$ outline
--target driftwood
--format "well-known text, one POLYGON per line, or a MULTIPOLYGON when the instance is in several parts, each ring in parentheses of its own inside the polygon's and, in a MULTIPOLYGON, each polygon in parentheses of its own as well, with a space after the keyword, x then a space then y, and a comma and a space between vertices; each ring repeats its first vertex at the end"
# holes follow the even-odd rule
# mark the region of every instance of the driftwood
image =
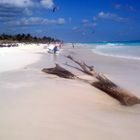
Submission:
POLYGON ((71 56, 67 56, 67 58, 68 58, 77 64, 81 67, 81 71, 91 76, 92 76, 98 80, 95 82, 90 81, 90 83, 88 80, 82 79, 78 77, 72 73, 65 69, 60 66, 61 65, 56 64, 56 67, 52 68, 43 69, 42 71, 49 74, 54 74, 60 77, 70 79, 76 79, 81 80, 85 82, 89 83, 93 86, 105 92, 109 95, 113 97, 119 101, 120 101, 120 103, 124 105, 129 106, 137 104, 140 104, 140 99, 127 91, 121 88, 110 80, 104 75, 100 73, 96 72, 95 68, 93 66, 89 66, 83 62, 80 62, 76 60, 72 57, 71 56))
POLYGON ((137 104, 140 104, 140 99, 127 91, 121 88, 110 80, 104 75, 100 73, 96 72, 96 71, 93 66, 89 66, 83 62, 80 62, 76 60, 72 57, 71 56, 67 56, 67 58, 68 58, 77 64, 82 68, 83 72, 94 77, 99 81, 95 82, 91 82, 93 83, 91 85, 105 92, 109 95, 115 98, 120 101, 120 103, 124 105, 129 106, 137 104))
POLYGON ((56 67, 52 68, 46 68, 48 69, 45 68, 41 70, 44 72, 50 74, 54 74, 60 77, 70 79, 74 79, 77 77, 75 75, 65 69, 60 66, 61 65, 56 64, 56 67))

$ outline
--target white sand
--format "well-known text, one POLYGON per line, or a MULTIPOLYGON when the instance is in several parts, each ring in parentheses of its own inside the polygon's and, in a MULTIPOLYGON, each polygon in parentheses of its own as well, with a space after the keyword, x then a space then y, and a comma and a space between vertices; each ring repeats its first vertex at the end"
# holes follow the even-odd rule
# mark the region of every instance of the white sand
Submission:
POLYGON ((5 72, 10 70, 14 70, 17 69, 22 68, 27 65, 31 64, 39 60, 42 55, 40 54, 45 52, 43 51, 47 51, 43 49, 45 47, 42 45, 36 45, 34 44, 30 45, 26 45, 20 44, 20 47, 8 48, 0 48, 0 72, 5 72))
MULTIPOLYGON (((55 76, 51 75, 47 75, 41 72, 41 68, 48 67, 52 65, 56 61, 52 55, 46 54, 44 49, 36 49, 32 48, 29 50, 19 48, 20 52, 24 50, 27 54, 22 52, 23 56, 29 54, 39 62, 25 67, 25 65, 21 66, 21 69, 0 73, 0 140, 94 140, 139 140, 140 134, 139 132, 140 128, 140 104, 132 107, 126 107, 122 106, 119 102, 93 87, 79 81, 70 80, 59 78, 55 76), (42 55, 41 60, 36 59, 41 53, 42 55)), ((68 61, 71 65, 72 63, 67 60, 63 57, 60 57, 57 61, 62 64, 63 62, 68 61)), ((70 53, 74 54, 77 50, 74 51, 70 49, 64 50, 65 53, 70 53)), ((87 52, 81 50, 80 54, 87 52)), ((74 73, 78 71, 73 70, 74 73)), ((74 55, 78 57, 80 55, 74 55)), ((91 56, 86 54, 85 56, 91 56)), ((97 59, 100 56, 96 56, 97 59)), ((21 61, 16 61, 19 63, 21 61)), ((66 68, 69 68, 64 65, 66 68)))

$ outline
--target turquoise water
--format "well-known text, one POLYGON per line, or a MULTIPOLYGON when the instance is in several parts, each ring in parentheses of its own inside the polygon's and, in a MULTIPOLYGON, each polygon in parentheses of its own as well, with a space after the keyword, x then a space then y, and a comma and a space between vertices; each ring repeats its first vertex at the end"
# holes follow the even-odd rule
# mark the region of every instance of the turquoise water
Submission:
POLYGON ((111 43, 113 42, 109 43, 111 42, 107 42, 105 43, 85 43, 87 44, 83 43, 82 45, 86 46, 90 48, 91 48, 94 53, 97 53, 101 55, 111 56, 115 57, 119 57, 129 59, 135 59, 140 60, 140 42, 115 42, 111 43))

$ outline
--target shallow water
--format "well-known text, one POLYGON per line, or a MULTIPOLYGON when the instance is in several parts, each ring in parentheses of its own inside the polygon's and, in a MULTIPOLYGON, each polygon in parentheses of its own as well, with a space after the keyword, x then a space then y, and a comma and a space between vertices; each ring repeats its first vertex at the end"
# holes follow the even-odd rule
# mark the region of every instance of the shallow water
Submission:
POLYGON ((98 54, 107 56, 118 57, 127 59, 131 59, 140 60, 140 43, 138 42, 133 42, 133 43, 131 42, 127 43, 129 42, 125 43, 124 42, 116 43, 111 43, 107 42, 109 43, 94 43, 86 44, 88 43, 84 44, 86 43, 81 44, 77 44, 77 46, 84 46, 89 48, 92 49, 93 52, 98 54))

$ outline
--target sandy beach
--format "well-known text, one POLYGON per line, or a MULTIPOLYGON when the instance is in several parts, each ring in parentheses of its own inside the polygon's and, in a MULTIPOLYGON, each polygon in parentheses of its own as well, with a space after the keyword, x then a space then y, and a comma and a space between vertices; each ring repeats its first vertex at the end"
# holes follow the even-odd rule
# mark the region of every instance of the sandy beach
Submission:
POLYGON ((108 77, 119 85, 125 88, 140 97, 139 89, 140 90, 139 85, 140 81, 137 75, 140 69, 140 61, 129 60, 98 55, 85 48, 72 48, 72 46, 64 46, 63 50, 60 55, 54 58, 54 55, 48 54, 45 48, 45 45, 34 45, 30 46, 25 46, 14 48, 1 48, 0 51, 0 105, 0 139, 3 140, 94 140, 139 140, 140 134, 139 132, 140 128, 140 105, 136 105, 131 107, 126 107, 122 105, 116 100, 99 90, 83 82, 75 80, 64 79, 53 75, 49 75, 40 71, 44 68, 53 67, 56 62, 81 77, 88 78, 89 77, 78 71, 65 65, 66 61, 69 65, 77 66, 67 59, 64 56, 70 54, 78 59, 82 59, 91 65, 94 65, 97 70, 107 75, 108 77))

